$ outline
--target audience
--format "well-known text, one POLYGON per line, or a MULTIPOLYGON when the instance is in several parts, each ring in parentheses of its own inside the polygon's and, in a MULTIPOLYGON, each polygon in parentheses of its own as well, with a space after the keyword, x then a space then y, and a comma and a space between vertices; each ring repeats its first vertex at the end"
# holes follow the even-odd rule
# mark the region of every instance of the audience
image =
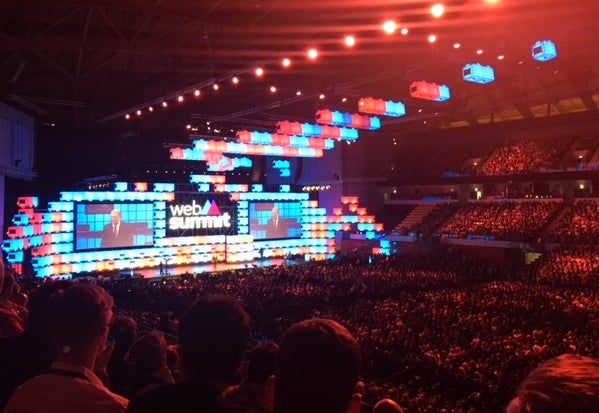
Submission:
POLYGON ((97 286, 79 284, 57 292, 52 297, 48 317, 49 335, 57 351, 56 360, 52 363, 50 371, 29 380, 15 390, 8 402, 4 411, 8 413, 63 412, 123 412, 128 404, 127 399, 110 392, 93 372, 108 336, 109 326, 113 316, 112 312, 113 300, 103 289, 97 286))
POLYGON ((584 412, 596 412, 599 408, 599 362, 593 359, 569 354, 565 354, 545 362, 531 372, 521 385, 516 396, 506 409, 506 413, 561 413, 584 412))
POLYGON ((207 413, 227 411, 231 412, 236 410, 223 399, 222 393, 235 379, 248 343, 251 328, 249 316, 237 301, 225 296, 207 296, 200 299, 187 310, 181 320, 179 328, 179 340, 181 364, 186 379, 178 383, 159 387, 133 400, 126 411, 138 413, 173 411, 182 413, 202 411, 207 413))
POLYGON ((117 316, 112 325, 109 332, 109 345, 114 346, 106 367, 108 381, 112 390, 121 395, 125 395, 124 386, 128 384, 131 378, 132 372, 132 368, 127 358, 128 353, 135 341, 138 333, 136 321, 132 317, 117 316))
POLYGON ((154 332, 148 332, 135 341, 129 352, 128 357, 131 363, 131 371, 127 380, 124 384, 124 395, 129 398, 139 397, 164 384, 172 384, 174 381, 172 374, 167 365, 167 343, 162 333, 154 332))
POLYGON ((276 359, 278 351, 278 345, 272 341, 269 341, 255 346, 251 353, 247 368, 247 375, 240 384, 228 388, 224 394, 225 399, 234 404, 252 409, 258 411, 269 411, 273 409, 266 399, 266 385, 269 378, 274 372, 276 359))
MULTIPOLYGON (((248 312, 253 320, 253 338, 260 342, 275 340, 284 350, 288 328, 315 318, 334 320, 351 330, 361 352, 362 413, 378 410, 412 413, 448 412, 457 413, 500 413, 526 374, 541 362, 566 352, 599 358, 599 290, 585 287, 598 285, 594 261, 599 261, 599 247, 586 245, 555 248, 528 267, 471 258, 440 247, 428 249, 426 255, 400 255, 392 257, 371 257, 355 254, 330 261, 288 266, 243 269, 213 274, 199 274, 168 280, 120 280, 99 282, 114 295, 120 314, 111 329, 112 340, 100 340, 105 359, 113 347, 118 356, 111 359, 125 364, 120 384, 112 379, 101 387, 133 398, 128 411, 135 412, 206 410, 216 412, 288 410, 292 408, 278 404, 286 400, 285 373, 276 372, 268 392, 263 385, 273 370, 274 343, 256 346, 243 377, 240 363, 248 349, 250 330, 248 312), (162 328, 167 334, 179 331, 177 351, 167 344, 160 333, 144 333, 131 348, 127 344, 117 351, 118 343, 130 343, 137 325, 148 329, 162 328), (179 358, 179 372, 173 369, 179 358)), ((0 340, 0 379, 7 384, 5 398, 18 385, 49 368, 55 348, 63 364, 65 345, 55 333, 44 335, 48 311, 42 309, 36 292, 28 305, 30 313, 23 334, 0 340), (17 348, 28 337, 40 337, 37 345, 29 344, 22 356, 17 348)), ((344 374, 336 367, 326 367, 334 358, 319 362, 320 374, 310 373, 310 364, 297 357, 295 366, 318 387, 320 379, 340 385, 339 379, 326 379, 326 374, 344 374)), ((305 391, 307 405, 337 392, 335 386, 322 384, 321 392, 305 391)), ((111 408, 123 409, 122 399, 111 393, 111 408)), ((83 363, 100 378, 103 365, 83 363)), ((352 395, 357 379, 352 384, 350 411, 359 397, 352 395)), ((81 379, 67 377, 76 384, 82 386, 81 379)), ((57 284, 48 282, 39 292, 57 284)), ((325 410, 341 410, 340 404, 325 410)))
POLYGON ((360 350, 357 342, 347 329, 333 320, 321 319, 312 319, 295 324, 285 332, 281 341, 274 380, 274 413, 359 413, 361 400, 360 395, 354 393, 360 373, 360 350))
POLYGON ((49 336, 48 315, 52 295, 59 290, 63 290, 71 286, 73 282, 64 280, 44 284, 32 294, 28 302, 28 317, 25 324, 24 332, 12 338, 0 338, 0 409, 2 411, 11 394, 17 387, 33 377, 43 373, 50 369, 51 364, 54 360, 54 346, 49 336))
POLYGON ((536 239, 540 230, 548 223, 550 218, 562 207, 562 203, 555 201, 503 201, 499 202, 472 202, 462 206, 459 211, 440 229, 442 236, 454 238, 466 238, 470 236, 488 236, 498 240, 523 241, 530 241, 536 239))

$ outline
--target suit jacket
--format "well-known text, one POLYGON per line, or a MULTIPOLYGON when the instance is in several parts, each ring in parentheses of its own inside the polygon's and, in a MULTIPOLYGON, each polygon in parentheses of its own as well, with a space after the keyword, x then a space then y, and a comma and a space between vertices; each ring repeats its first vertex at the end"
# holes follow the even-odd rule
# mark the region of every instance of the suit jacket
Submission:
POLYGON ((297 221, 293 219, 289 219, 279 218, 276 227, 274 222, 275 221, 271 219, 265 226, 266 232, 266 238, 285 238, 289 237, 289 229, 297 227, 298 225, 297 221))
POLYGON ((131 224, 121 221, 118 232, 115 236, 113 229, 112 223, 107 224, 104 228, 102 235, 101 247, 104 248, 130 247, 135 245, 134 240, 135 231, 131 224))

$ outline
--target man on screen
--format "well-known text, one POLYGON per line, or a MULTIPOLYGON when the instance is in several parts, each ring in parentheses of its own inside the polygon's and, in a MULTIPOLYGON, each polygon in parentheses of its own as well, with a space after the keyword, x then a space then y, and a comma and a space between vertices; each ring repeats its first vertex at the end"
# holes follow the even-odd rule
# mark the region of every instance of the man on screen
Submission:
POLYGON ((122 212, 116 209, 113 209, 110 214, 111 218, 111 222, 105 226, 102 235, 101 248, 108 248, 127 247, 134 246, 134 232, 132 227, 127 223, 122 221, 122 212))
POLYGON ((266 238, 285 238, 289 237, 288 229, 292 226, 290 220, 296 225, 296 220, 282 219, 280 216, 280 211, 276 206, 272 208, 272 217, 270 221, 266 224, 266 238))

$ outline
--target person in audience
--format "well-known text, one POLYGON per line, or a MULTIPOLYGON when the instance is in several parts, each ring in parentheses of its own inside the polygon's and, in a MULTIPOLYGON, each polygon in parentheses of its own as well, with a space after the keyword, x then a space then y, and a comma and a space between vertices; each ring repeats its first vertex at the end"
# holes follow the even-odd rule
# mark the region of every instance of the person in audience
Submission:
POLYGON ((0 339, 0 410, 3 410, 11 394, 17 387, 33 377, 46 372, 50 367, 54 359, 54 346, 49 336, 48 325, 48 312, 52 295, 59 290, 63 290, 71 286, 73 282, 66 280, 47 282, 31 295, 28 302, 28 317, 25 324, 24 332, 13 338, 0 339))
POLYGON ((373 410, 373 413, 404 413, 402 407, 393 400, 388 398, 385 398, 376 403, 373 410))
POLYGON ((179 330, 179 339, 181 366, 186 377, 182 382, 159 387, 142 396, 132 400, 126 412, 135 413, 163 412, 170 411, 181 413, 203 412, 208 413, 236 410, 222 396, 223 391, 234 381, 247 346, 251 331, 250 318, 238 302, 228 296, 207 296, 200 299, 187 310, 180 321, 179 330))
POLYGON ((163 384, 170 384, 174 382, 172 375, 167 365, 167 343, 162 333, 156 332, 149 332, 137 339, 131 348, 128 355, 131 365, 131 373, 129 382, 124 385, 124 395, 129 398, 140 396, 163 384))
POLYGON ((94 372, 96 360, 102 352, 107 338, 112 317, 113 298, 104 290, 96 285, 76 284, 63 291, 58 291, 53 295, 49 310, 49 334, 57 352, 56 359, 47 373, 34 377, 16 389, 9 400, 4 411, 8 413, 59 412, 63 413, 96 412, 123 412, 128 404, 128 400, 108 390, 94 372))
POLYGON ((126 356, 137 338, 138 331, 136 322, 133 318, 125 316, 119 316, 115 318, 109 332, 109 341, 115 344, 107 364, 107 375, 111 390, 119 394, 124 395, 124 386, 129 383, 132 372, 132 368, 126 356))
POLYGON ((549 360, 545 362, 531 372, 521 384, 516 397, 512 400, 507 408, 505 413, 556 413, 595 412, 599 407, 599 361, 591 358, 570 354, 565 354, 549 360))
POLYGON ((2 284, 0 288, 0 337, 14 337, 23 332, 24 330, 24 320, 19 311, 19 306, 14 303, 11 299, 18 290, 18 286, 13 275, 12 271, 5 271, 3 268, 2 284))
POLYGON ((247 368, 247 377, 238 385, 229 387, 225 392, 224 397, 229 401, 237 405, 247 407, 256 410, 272 410, 272 406, 267 406, 265 398, 266 394, 266 386, 268 379, 274 372, 276 359, 278 351, 278 345, 272 341, 258 344, 252 351, 247 368))
POLYGON ((303 321, 291 326, 284 334, 280 344, 275 373, 268 386, 274 387, 274 413, 359 413, 361 405, 361 396, 354 392, 359 378, 361 357, 358 343, 345 327, 333 320, 316 318, 303 321))

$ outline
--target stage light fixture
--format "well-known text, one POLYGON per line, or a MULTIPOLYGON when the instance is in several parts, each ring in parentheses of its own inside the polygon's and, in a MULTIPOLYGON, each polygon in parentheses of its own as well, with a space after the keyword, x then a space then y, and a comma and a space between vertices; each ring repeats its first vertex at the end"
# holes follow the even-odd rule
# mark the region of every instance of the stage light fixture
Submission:
POLYGON ((141 116, 142 115, 142 111, 138 109, 136 112, 137 116, 141 116))
POLYGON ((202 92, 198 89, 197 88, 194 92, 194 96, 199 97, 201 93, 202 92))
POLYGON ((382 25, 382 30, 389 35, 394 33, 397 29, 397 24, 395 21, 391 20, 386 20, 382 25))
POLYGON ((125 117, 125 119, 129 120, 130 118, 130 114, 126 114, 125 117))
POLYGON ((163 100, 162 105, 165 109, 168 105, 169 104, 165 101, 164 102, 163 100))
POLYGON ((481 55, 485 52, 481 49, 478 49, 476 52, 477 55, 481 55))
POLYGON ((428 37, 428 42, 431 43, 431 44, 436 42, 437 38, 438 37, 434 34, 430 34, 428 37))
POLYGON ((325 99, 325 95, 324 94, 320 94, 319 97, 320 100, 324 100, 325 99))
POLYGON ((453 46, 454 49, 459 49, 461 46, 461 44, 459 43, 454 43, 453 46))
POLYGON ((181 103, 184 101, 184 97, 181 95, 179 95, 177 99, 178 102, 181 103))
POLYGON ((436 18, 440 18, 444 13, 445 10, 443 4, 437 3, 432 6, 430 10, 432 16, 436 18))
POLYGON ((350 35, 348 36, 346 36, 344 40, 345 45, 349 47, 353 47, 355 45, 356 41, 355 37, 350 35))
POLYGON ((296 92, 296 96, 301 96, 302 94, 301 90, 297 90, 296 92))
POLYGON ((271 93, 275 93, 277 92, 277 88, 275 86, 271 86, 269 90, 270 90, 271 93))
POLYGON ((496 58, 499 60, 504 60, 505 56, 504 55, 500 55, 496 58))
POLYGON ((551 60, 557 57, 557 49, 555 43, 550 40, 545 40, 541 41, 537 41, 532 47, 532 56, 535 60, 539 61, 544 62, 551 60))
POLYGON ((281 63, 283 67, 289 67, 291 64, 291 60, 288 58, 283 58, 281 63))
POLYGON ((308 58, 312 60, 316 59, 318 56, 318 50, 314 48, 310 48, 307 53, 308 58))
POLYGON ((219 86, 217 83, 214 83, 213 86, 213 90, 218 91, 220 87, 219 86))
POLYGON ((239 82, 239 78, 236 76, 234 76, 231 80, 233 84, 238 84, 239 82))
POLYGON ((463 79, 467 81, 475 83, 484 84, 492 82, 495 80, 495 76, 494 69, 490 66, 483 65, 479 63, 472 63, 464 66, 462 70, 463 79))
POLYGON ((405 36, 406 35, 409 33, 409 29, 404 27, 404 28, 401 29, 400 33, 405 36))
POLYGON ((149 112, 153 112, 154 110, 152 106, 149 106, 148 109, 149 112))

